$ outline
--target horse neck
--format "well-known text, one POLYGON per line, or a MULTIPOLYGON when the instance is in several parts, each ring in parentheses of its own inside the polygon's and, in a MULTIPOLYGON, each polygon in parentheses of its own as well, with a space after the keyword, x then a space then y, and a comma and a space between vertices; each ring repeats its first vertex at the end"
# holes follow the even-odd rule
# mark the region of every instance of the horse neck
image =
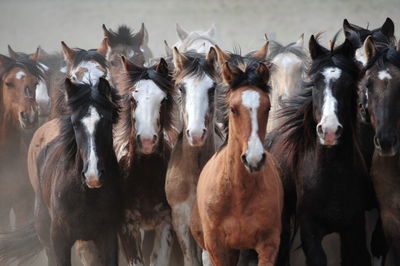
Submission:
POLYGON ((18 125, 14 122, 11 116, 1 108, 0 109, 3 113, 0 117, 0 150, 8 150, 8 147, 17 145, 15 143, 19 143, 23 146, 30 145, 28 144, 23 142, 23 138, 22 140, 23 135, 20 130, 18 125))

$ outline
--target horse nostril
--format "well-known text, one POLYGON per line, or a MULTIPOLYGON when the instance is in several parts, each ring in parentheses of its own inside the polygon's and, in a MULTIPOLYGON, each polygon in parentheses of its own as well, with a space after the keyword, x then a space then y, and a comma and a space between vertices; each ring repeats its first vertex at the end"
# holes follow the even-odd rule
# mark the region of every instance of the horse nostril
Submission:
POLYGON ((190 137, 190 133, 189 130, 186 130, 186 133, 187 137, 190 137))
POLYGON ((204 139, 205 134, 206 136, 207 129, 203 129, 202 139, 203 137, 204 139))
POLYGON ((262 165, 265 161, 266 157, 266 153, 264 153, 266 152, 262 153, 262 157, 260 161, 260 165, 262 165))
POLYGON ((374 139, 374 145, 379 148, 381 147, 380 143, 379 138, 375 136, 374 139))
POLYGON ((319 135, 323 135, 323 132, 322 125, 317 125, 317 132, 319 135))
POLYGON ((20 115, 22 119, 26 120, 28 117, 28 115, 24 112, 20 112, 20 115))
POLYGON ((153 135, 153 142, 156 143, 158 139, 158 136, 157 135, 153 135))
POLYGON ((241 157, 241 162, 242 160, 243 164, 247 165, 246 155, 244 153, 241 157))
POLYGON ((343 131, 343 127, 340 125, 339 125, 336 131, 336 136, 339 137, 341 136, 343 131))

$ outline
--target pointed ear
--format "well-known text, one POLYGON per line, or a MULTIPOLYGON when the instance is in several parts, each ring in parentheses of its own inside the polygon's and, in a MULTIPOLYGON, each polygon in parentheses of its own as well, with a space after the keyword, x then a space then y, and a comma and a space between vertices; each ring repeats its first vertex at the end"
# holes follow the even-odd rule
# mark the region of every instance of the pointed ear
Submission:
POLYGON ((149 40, 149 35, 147 29, 144 24, 144 23, 142 24, 144 29, 144 33, 143 44, 148 44, 149 40))
POLYGON ((210 47, 210 49, 206 57, 206 60, 209 65, 214 65, 214 64, 218 59, 217 53, 214 47, 210 47))
POLYGON ((395 28, 393 21, 388 17, 384 23, 381 28, 381 32, 388 38, 392 38, 394 35, 394 26, 395 28))
POLYGON ((166 40, 164 40, 164 44, 165 52, 167 57, 171 57, 173 55, 173 51, 172 50, 169 46, 166 40))
POLYGON ((216 28, 215 24, 212 24, 211 28, 207 31, 206 30, 205 34, 212 39, 215 39, 216 35, 216 28))
POLYGON ((177 23, 176 25, 176 29, 178 37, 182 42, 189 34, 186 30, 177 23))
POLYGON ((304 34, 303 32, 300 36, 300 37, 296 42, 296 46, 303 47, 304 45, 304 34))
POLYGON ((256 52, 252 55, 253 58, 262 59, 260 60, 265 60, 268 50, 269 45, 269 41, 266 41, 264 45, 256 52))
POLYGON ((226 62, 230 60, 231 56, 227 53, 221 50, 218 45, 215 45, 215 50, 217 54, 218 59, 218 63, 221 68, 225 63, 226 62))
POLYGON ((350 58, 354 58, 355 54, 355 52, 356 48, 355 48, 350 40, 346 38, 344 43, 339 47, 337 48, 336 53, 344 55, 346 57, 350 58))
POLYGON ((105 37, 100 44, 99 48, 97 50, 98 53, 104 57, 106 57, 108 50, 108 39, 109 38, 105 37))
POLYGON ((109 38, 110 38, 111 33, 110 32, 105 25, 104 23, 102 26, 104 37, 109 38))
POLYGON ((325 54, 325 52, 323 48, 318 42, 315 38, 313 34, 310 38, 309 43, 309 49, 310 55, 312 59, 313 60, 314 60, 319 57, 325 54))
POLYGON ((168 77, 169 73, 169 70, 168 65, 164 58, 160 58, 160 62, 157 65, 155 71, 166 77, 168 77))
POLYGON ((4 55, 0 54, 0 72, 2 72, 10 62, 11 62, 15 59, 13 59, 4 55))
POLYGON ((121 60, 123 65, 126 72, 133 72, 140 71, 142 68, 139 66, 138 66, 131 62, 123 56, 121 56, 121 60))
POLYGON ((8 51, 9 55, 12 59, 16 59, 18 58, 18 54, 12 49, 10 45, 8 45, 8 51))
POLYGON ((97 88, 100 94, 101 94, 105 97, 109 99, 111 99, 111 87, 109 83, 105 78, 101 77, 100 76, 99 81, 97 88))
POLYGON ((64 53, 64 57, 67 62, 67 63, 71 64, 72 63, 75 56, 77 52, 75 50, 68 47, 65 42, 62 41, 61 43, 63 52, 64 53))
POLYGON ((351 25, 346 18, 345 20, 344 18, 343 23, 343 30, 345 34, 346 37, 351 33, 355 32, 354 28, 351 25))
POLYGON ((258 67, 257 67, 256 71, 261 78, 262 78, 263 82, 267 84, 269 80, 270 76, 269 68, 268 68, 266 64, 262 63, 259 63, 258 67))
POLYGON ((48 58, 50 56, 44 49, 39 46, 39 58, 43 60, 44 59, 48 58))
POLYGON ((38 46, 35 53, 34 53, 29 56, 29 60, 30 59, 34 61, 38 61, 40 54, 40 47, 38 46))
POLYGON ((71 78, 66 78, 64 82, 66 95, 67 99, 68 99, 72 98, 75 93, 79 91, 79 87, 74 84, 70 79, 71 78))
POLYGON ((138 44, 140 47, 144 44, 145 32, 145 27, 143 22, 141 25, 141 26, 140 30, 135 34, 133 38, 134 38, 134 43, 138 44))
POLYGON ((378 51, 372 38, 372 36, 368 36, 366 40, 364 41, 363 50, 364 48, 364 53, 367 59, 367 61, 369 61, 376 55, 378 51))
POLYGON ((186 64, 188 60, 187 57, 180 53, 177 47, 174 47, 173 50, 173 60, 175 68, 179 71, 183 70, 185 65, 186 64))
POLYGON ((238 68, 236 67, 232 68, 230 67, 228 62, 225 62, 222 66, 222 70, 221 72, 224 83, 228 84, 231 88, 233 87, 234 83, 235 80, 238 75, 242 74, 242 71, 238 68))

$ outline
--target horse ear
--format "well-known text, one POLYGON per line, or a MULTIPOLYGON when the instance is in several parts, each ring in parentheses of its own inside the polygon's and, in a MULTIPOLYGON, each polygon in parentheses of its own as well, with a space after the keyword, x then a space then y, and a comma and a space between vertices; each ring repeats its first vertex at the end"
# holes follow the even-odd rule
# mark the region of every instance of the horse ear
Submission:
POLYGON ((12 49, 10 45, 8 45, 8 51, 9 55, 12 59, 16 59, 18 58, 18 54, 12 49))
POLYGON ((0 54, 0 71, 1 73, 12 60, 13 62, 13 59, 4 55, 0 54))
POLYGON ((343 30, 345 34, 346 38, 348 35, 349 34, 355 32, 355 30, 351 24, 349 23, 347 19, 344 19, 343 22, 343 30))
POLYGON ((233 68, 229 67, 229 63, 227 62, 225 62, 222 66, 222 70, 221 72, 224 83, 228 84, 232 89, 233 85, 233 84, 237 75, 239 75, 241 70, 236 67, 233 68))
POLYGON ((178 37, 181 41, 182 41, 187 38, 187 37, 189 34, 186 30, 177 23, 176 25, 176 29, 178 37))
POLYGON ((390 39, 391 38, 394 36, 394 26, 395 28, 393 21, 388 17, 384 23, 381 28, 381 32, 388 38, 390 39))
POLYGON ((29 60, 30 59, 34 61, 38 61, 40 54, 40 47, 38 46, 35 53, 34 53, 29 56, 29 60))
POLYGON ((145 32, 146 31, 145 28, 144 23, 142 23, 141 26, 140 30, 135 34, 133 38, 134 38, 134 43, 138 44, 140 47, 144 44, 145 32))
POLYGON ((346 38, 344 43, 339 47, 337 49, 335 52, 339 54, 341 54, 349 58, 353 58, 355 56, 355 52, 356 48, 355 47, 352 43, 348 38, 346 38))
POLYGON ((101 77, 100 76, 99 81, 97 88, 100 94, 101 94, 105 97, 109 99, 111 99, 111 87, 109 83, 105 78, 101 77))
POLYGON ((173 51, 172 50, 169 46, 166 40, 164 40, 164 44, 165 52, 167 57, 171 57, 173 55, 173 51))
POLYGON ((66 78, 64 82, 67 99, 71 98, 78 90, 79 92, 79 87, 74 84, 70 79, 71 78, 66 78))
POLYGON ((304 34, 303 32, 300 36, 300 37, 296 42, 296 46, 303 47, 304 45, 304 34))
POLYGON ((138 66, 131 62, 123 56, 121 56, 121 60, 123 65, 126 72, 133 72, 141 70, 142 68, 138 66))
POLYGON ((256 70, 256 73, 262 78, 263 82, 267 84, 269 80, 270 76, 270 75, 269 69, 266 64, 260 62, 256 70))
POLYGON ((251 56, 254 58, 255 58, 263 60, 266 58, 267 53, 269 45, 269 41, 266 41, 264 45, 257 51, 251 56))
POLYGON ((173 50, 173 60, 175 68, 179 71, 181 71, 184 67, 187 61, 188 61, 187 57, 180 53, 177 47, 174 47, 173 50))
POLYGON ((72 63, 75 56, 77 52, 75 50, 68 47, 65 42, 62 41, 61 43, 64 55, 65 60, 70 64, 72 63))
POLYGON ((104 57, 106 57, 108 50, 108 39, 109 38, 105 37, 100 44, 99 48, 97 50, 98 53, 104 57))
POLYGON ((157 65, 155 70, 159 73, 164 76, 168 76, 169 74, 168 64, 167 63, 164 58, 160 58, 160 61, 157 65))
POLYGON ((378 51, 372 38, 372 36, 368 36, 364 43, 363 47, 365 56, 366 56, 367 60, 368 61, 372 59, 377 53, 378 51))
POLYGON ((218 45, 215 45, 215 49, 217 54, 218 60, 219 65, 222 66, 226 63, 225 62, 229 61, 231 57, 231 56, 220 49, 218 45))
POLYGON ((109 38, 111 34, 110 32, 105 25, 104 23, 102 26, 104 37, 109 38))
POLYGON ((216 36, 216 28, 215 24, 212 24, 211 28, 207 31, 206 30, 205 34, 212 39, 214 39, 216 36))
POLYGON ((206 57, 206 60, 209 65, 214 65, 214 64, 218 59, 217 53, 214 47, 210 47, 210 49, 206 57))
POLYGON ((149 35, 147 29, 144 24, 143 22, 144 34, 143 44, 148 44, 149 40, 149 35))
POLYGON ((318 42, 315 38, 313 34, 310 38, 309 43, 309 49, 310 55, 312 59, 313 60, 314 60, 319 57, 325 54, 325 52, 323 48, 318 42))

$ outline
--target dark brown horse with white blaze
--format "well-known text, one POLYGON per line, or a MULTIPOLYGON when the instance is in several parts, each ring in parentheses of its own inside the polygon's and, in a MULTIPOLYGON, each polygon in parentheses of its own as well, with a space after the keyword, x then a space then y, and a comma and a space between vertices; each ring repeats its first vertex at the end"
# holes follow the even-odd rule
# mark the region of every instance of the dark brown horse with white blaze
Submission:
POLYGON ((170 129, 175 118, 173 110, 174 104, 174 89, 171 76, 168 70, 168 66, 164 59, 160 59, 159 64, 149 67, 143 67, 135 65, 122 57, 128 83, 123 90, 123 107, 122 118, 115 131, 115 148, 123 176, 124 184, 124 218, 120 235, 122 247, 129 264, 134 265, 140 265, 144 264, 142 252, 142 232, 155 229, 155 242, 150 261, 151 265, 166 265, 169 261, 172 245, 172 230, 170 214, 170 208, 166 200, 165 189, 165 178, 171 149, 165 136, 170 129))
MULTIPOLYGON (((309 44, 312 63, 309 73, 311 88, 299 96, 290 100, 281 113, 287 118, 278 131, 271 133, 272 143, 271 151, 277 158, 282 168, 285 188, 285 201, 283 225, 286 232, 290 227, 290 215, 296 213, 296 220, 300 228, 302 247, 306 256, 307 265, 327 265, 327 258, 321 242, 324 237, 333 232, 339 233, 341 238, 341 249, 342 265, 371 265, 370 257, 366 245, 364 212, 367 208, 372 193, 369 184, 368 173, 358 145, 356 126, 357 120, 357 89, 361 71, 354 58, 356 49, 348 39, 341 45, 335 48, 333 40, 330 50, 321 46, 312 35, 309 44)), ((278 265, 286 265, 289 252, 289 240, 286 233, 281 250, 283 254, 278 265)))
POLYGON ((118 163, 113 148, 113 124, 117 122, 119 109, 119 99, 115 90, 111 88, 105 79, 100 79, 98 85, 94 87, 90 85, 75 85, 68 78, 65 85, 68 109, 68 113, 61 118, 60 125, 61 134, 43 148, 38 157, 37 162, 38 175, 36 180, 35 199, 35 217, 34 224, 1 237, 0 246, 0 262, 7 264, 16 259, 27 259, 39 251, 43 245, 46 249, 50 265, 71 266, 71 248, 77 240, 94 241, 102 265, 118 265, 118 248, 117 233, 119 228, 122 208, 121 191, 121 182, 118 163))
POLYGON ((274 265, 278 253, 281 230, 281 213, 283 205, 283 190, 277 165, 271 155, 263 150, 262 141, 265 136, 268 117, 270 107, 268 82, 269 78, 269 70, 264 61, 255 59, 243 60, 236 56, 235 63, 225 62, 222 66, 222 74, 224 81, 229 87, 226 93, 226 98, 228 126, 228 135, 226 145, 207 162, 200 175, 197 188, 197 199, 192 212, 191 231, 198 244, 205 250, 203 254, 203 263, 208 265, 207 252, 214 266, 231 265, 236 265, 239 258, 239 251, 245 249, 255 249, 259 256, 258 265, 274 265))
POLYGON ((35 92, 37 84, 43 78, 41 69, 37 62, 27 58, 21 58, 13 59, 0 54, 0 189, 0 227, 7 229, 10 225, 10 210, 13 209, 16 216, 16 224, 21 225, 25 223, 27 218, 33 216, 33 192, 30 187, 26 165, 26 157, 28 146, 34 130, 38 125, 38 106, 35 100, 35 92))
POLYGON ((368 111, 370 115, 370 120, 375 133, 374 139, 375 151, 372 163, 372 173, 373 181, 381 212, 380 214, 385 234, 391 253, 393 259, 394 265, 400 265, 400 210, 398 201, 400 193, 400 119, 400 110, 398 102, 400 98, 400 42, 397 46, 397 50, 393 47, 386 47, 386 49, 379 49, 371 37, 367 37, 364 47, 368 62, 366 66, 365 84, 368 95, 368 111))

